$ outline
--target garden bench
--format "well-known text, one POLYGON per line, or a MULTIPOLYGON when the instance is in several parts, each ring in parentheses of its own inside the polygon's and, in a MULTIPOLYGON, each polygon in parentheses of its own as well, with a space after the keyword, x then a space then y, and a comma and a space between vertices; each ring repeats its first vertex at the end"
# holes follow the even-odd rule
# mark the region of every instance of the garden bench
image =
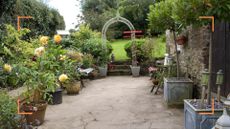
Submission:
MULTIPOLYGON (((144 37, 143 36, 143 31, 141 30, 136 30, 132 32, 136 33, 135 34, 135 37, 138 38, 144 37)), ((123 31, 123 38, 131 38, 132 31, 123 31)))
POLYGON ((95 70, 92 68, 83 69, 81 68, 76 69, 79 71, 82 76, 81 75, 80 80, 82 87, 86 87, 84 85, 83 79, 85 79, 89 77, 89 75, 95 70))

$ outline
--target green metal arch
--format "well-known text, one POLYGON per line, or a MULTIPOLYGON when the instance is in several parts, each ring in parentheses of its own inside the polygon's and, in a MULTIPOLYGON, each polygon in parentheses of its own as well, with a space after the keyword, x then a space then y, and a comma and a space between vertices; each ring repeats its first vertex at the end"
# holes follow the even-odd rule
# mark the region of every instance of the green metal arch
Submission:
MULTIPOLYGON (((116 16, 117 17, 112 18, 106 22, 104 26, 103 25, 102 34, 102 42, 104 47, 106 47, 106 41, 107 39, 106 35, 107 31, 110 26, 111 25, 117 22, 120 22, 126 24, 129 28, 131 32, 131 39, 133 44, 135 41, 135 29, 133 25, 129 20, 125 18, 120 16, 118 12, 116 16)), ((136 65, 136 58, 135 49, 135 45, 132 45, 132 56, 133 60, 132 64, 135 65, 136 65)))

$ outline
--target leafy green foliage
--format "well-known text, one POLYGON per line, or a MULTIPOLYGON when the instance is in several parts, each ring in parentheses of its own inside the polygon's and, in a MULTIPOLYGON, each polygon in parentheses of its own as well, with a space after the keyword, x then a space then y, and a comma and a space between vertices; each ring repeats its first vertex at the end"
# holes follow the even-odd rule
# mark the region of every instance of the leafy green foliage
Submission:
POLYGON ((80 24, 79 31, 72 33, 71 32, 70 39, 72 44, 70 46, 74 47, 75 48, 80 48, 84 42, 85 40, 93 38, 100 38, 101 34, 99 32, 95 31, 94 31, 89 27, 90 26, 86 24, 82 24, 81 26, 80 24))
POLYGON ((29 30, 25 29, 19 32, 14 28, 10 25, 1 25, 0 28, 0 46, 1 44, 0 51, 0 55, 3 59, 4 60, 9 60, 7 61, 14 59, 21 59, 26 58, 33 53, 33 45, 21 39, 23 35, 27 34, 29 30))
POLYGON ((21 27, 24 28, 28 28, 32 31, 26 36, 35 36, 42 35, 47 35, 51 36, 51 35, 55 34, 57 29, 64 29, 65 25, 63 17, 61 16, 57 10, 50 8, 46 5, 36 0, 13 0, 15 1, 9 0, 1 0, 0 17, 1 24, 9 24, 16 25, 17 21, 15 19, 19 16, 31 16, 34 18, 32 19, 21 19, 21 27))
POLYGON ((107 62, 112 51, 112 46, 108 43, 104 46, 101 39, 96 38, 92 38, 90 39, 89 39, 84 42, 81 47, 81 51, 82 53, 86 53, 91 54, 94 58, 95 59, 96 59, 97 64, 101 65, 105 65, 107 62))
POLYGON ((149 25, 149 26, 152 31, 159 32, 163 32, 167 29, 174 30, 177 28, 176 25, 175 21, 172 17, 173 1, 174 0, 165 0, 167 1, 162 1, 153 5, 150 5, 150 11, 148 15, 149 25))
POLYGON ((206 15, 213 16, 214 16, 216 20, 220 21, 224 20, 222 21, 230 22, 230 14, 228 13, 230 10, 230 1, 228 0, 208 0, 204 3, 206 7, 207 9, 208 7, 208 12, 207 10, 206 15))
MULTIPOLYGON (((86 23, 90 25, 90 27, 94 30, 101 31, 105 23, 110 19, 116 16, 117 9, 118 11, 119 9, 120 14, 132 22, 136 29, 147 31, 147 23, 146 18, 147 20, 147 14, 149 11, 149 5, 154 3, 157 1, 153 0, 119 0, 121 1, 115 0, 82 0, 82 10, 84 17, 85 18, 83 18, 86 23), (119 7, 117 6, 119 3, 119 7)), ((111 25, 107 34, 108 39, 121 38, 122 36, 122 32, 126 30, 129 30, 128 26, 122 23, 119 23, 111 25)))
POLYGON ((7 93, 3 91, 0 90, 0 99, 1 97, 0 102, 0 128, 3 129, 14 129, 18 127, 19 123, 19 116, 17 114, 17 106, 16 101, 9 97, 7 93))
MULTIPOLYGON (((146 31, 148 27, 147 15, 149 11, 149 5, 156 3, 155 2, 155 0, 121 0, 119 9, 121 16, 122 16, 126 18, 130 21, 132 22, 132 24, 136 27, 134 28, 138 30, 142 30, 146 31)), ((120 28, 122 28, 122 30, 128 30, 127 26, 124 26, 124 24, 119 24, 121 25, 117 27, 120 28)))
POLYGON ((10 25, 1 25, 0 34, 0 46, 1 44, 0 51, 0 58, 1 56, 0 63, 0 86, 9 89, 15 88, 21 86, 25 80, 26 79, 22 77, 19 73, 23 73, 21 66, 23 66, 23 64, 27 64, 28 60, 32 57, 34 49, 34 46, 30 43, 21 39, 28 31, 27 29, 24 29, 19 32, 16 30, 10 25), (8 64, 12 66, 12 71, 10 72, 4 72, 3 69, 4 64, 8 64))
POLYGON ((173 8, 172 12, 172 16, 175 20, 177 22, 183 26, 185 28, 187 26, 191 25, 198 26, 202 25, 204 20, 201 21, 199 18, 199 16, 206 16, 206 13, 207 9, 204 3, 204 1, 198 0, 176 0, 174 4, 172 3, 173 8))
MULTIPOLYGON (((137 60, 139 62, 143 62, 151 58, 152 56, 152 50, 153 48, 151 43, 146 40, 139 40, 135 41, 136 50, 137 60)), ((129 43, 125 45, 125 50, 127 54, 127 55, 130 59, 132 56, 132 48, 131 50, 132 45, 132 41, 129 42, 129 43)))
POLYGON ((83 56, 82 67, 84 68, 88 68, 92 67, 93 63, 94 63, 93 56, 90 54, 86 54, 83 56))

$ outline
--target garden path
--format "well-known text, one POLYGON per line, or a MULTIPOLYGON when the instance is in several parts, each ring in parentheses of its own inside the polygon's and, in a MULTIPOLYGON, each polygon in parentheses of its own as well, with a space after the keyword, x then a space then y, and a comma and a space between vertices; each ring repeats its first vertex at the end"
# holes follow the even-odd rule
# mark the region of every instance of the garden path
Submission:
POLYGON ((178 109, 168 108, 164 106, 163 101, 162 95, 153 95, 151 92, 150 94, 151 84, 148 77, 141 77, 135 78, 128 76, 120 76, 116 77, 108 77, 101 79, 90 81, 86 84, 86 88, 83 89, 79 95, 71 96, 63 95, 63 103, 60 105, 49 105, 47 110, 45 119, 45 123, 37 129, 183 129, 183 109, 178 109))

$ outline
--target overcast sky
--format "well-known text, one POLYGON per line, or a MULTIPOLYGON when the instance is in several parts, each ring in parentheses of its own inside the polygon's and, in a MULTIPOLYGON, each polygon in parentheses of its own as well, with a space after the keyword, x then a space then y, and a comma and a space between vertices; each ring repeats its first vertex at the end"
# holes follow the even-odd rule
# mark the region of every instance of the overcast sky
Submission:
POLYGON ((64 18, 66 26, 66 30, 73 29, 74 29, 75 25, 78 23, 77 16, 79 14, 81 14, 80 7, 80 2, 76 0, 50 0, 48 3, 49 6, 54 8, 57 9, 64 18))

